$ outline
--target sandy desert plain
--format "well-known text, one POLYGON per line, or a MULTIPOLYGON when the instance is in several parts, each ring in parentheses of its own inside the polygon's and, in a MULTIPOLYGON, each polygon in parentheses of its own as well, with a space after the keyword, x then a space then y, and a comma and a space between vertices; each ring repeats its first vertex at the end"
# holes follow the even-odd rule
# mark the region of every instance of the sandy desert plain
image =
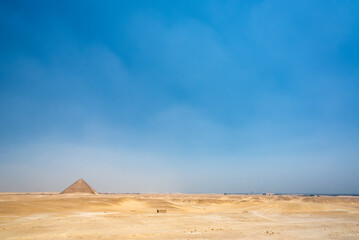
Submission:
POLYGON ((313 197, 285 195, 280 196, 204 194, 100 194, 96 195, 86 194, 65 194, 61 195, 56 193, 28 194, 2 193, 0 197, 0 239, 44 239, 48 240, 53 239, 174 239, 178 240, 191 239, 335 239, 359 239, 359 197, 327 196, 313 197), (157 213, 156 209, 166 209, 167 213, 157 213))

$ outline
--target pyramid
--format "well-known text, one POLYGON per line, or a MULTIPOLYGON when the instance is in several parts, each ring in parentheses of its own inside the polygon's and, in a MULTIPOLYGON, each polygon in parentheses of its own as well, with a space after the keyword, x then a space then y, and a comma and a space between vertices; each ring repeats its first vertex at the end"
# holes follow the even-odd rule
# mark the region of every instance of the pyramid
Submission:
POLYGON ((76 193, 84 193, 97 194, 97 192, 88 184, 82 179, 80 179, 67 188, 62 192, 59 194, 76 193))

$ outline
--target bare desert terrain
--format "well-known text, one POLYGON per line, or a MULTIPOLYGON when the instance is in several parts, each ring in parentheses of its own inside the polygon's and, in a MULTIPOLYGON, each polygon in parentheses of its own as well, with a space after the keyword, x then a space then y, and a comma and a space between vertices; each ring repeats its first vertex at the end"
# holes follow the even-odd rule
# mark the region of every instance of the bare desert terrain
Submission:
POLYGON ((83 194, 79 195, 67 194, 10 194, 0 194, 0 239, 44 239, 48 240, 53 239, 175 239, 179 240, 190 239, 326 239, 359 239, 359 197, 340 197, 270 196, 251 195, 169 194, 105 194, 91 195, 83 194), (167 212, 157 213, 157 209, 166 210, 167 212))

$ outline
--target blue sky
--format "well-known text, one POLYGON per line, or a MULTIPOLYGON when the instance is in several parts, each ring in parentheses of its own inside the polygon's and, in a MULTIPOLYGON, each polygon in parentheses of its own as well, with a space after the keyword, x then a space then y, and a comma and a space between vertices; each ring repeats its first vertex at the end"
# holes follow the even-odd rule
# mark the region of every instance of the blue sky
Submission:
POLYGON ((219 192, 359 193, 359 3, 355 1, 89 1, 41 1, 1 1, 0 6, 0 154, 0 191, 60 191, 79 178, 84 178, 99 192, 219 192))

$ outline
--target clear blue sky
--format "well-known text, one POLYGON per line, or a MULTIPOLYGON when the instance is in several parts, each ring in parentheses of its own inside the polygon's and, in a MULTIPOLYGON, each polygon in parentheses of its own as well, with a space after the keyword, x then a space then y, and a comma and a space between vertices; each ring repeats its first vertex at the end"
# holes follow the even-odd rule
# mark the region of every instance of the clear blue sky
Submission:
POLYGON ((79 178, 84 178, 99 192, 220 192, 359 193, 359 1, 353 1, 156 1, 57 1, 53 0, 19 1, 10 0, 0 2, 0 191, 60 191, 79 178))

